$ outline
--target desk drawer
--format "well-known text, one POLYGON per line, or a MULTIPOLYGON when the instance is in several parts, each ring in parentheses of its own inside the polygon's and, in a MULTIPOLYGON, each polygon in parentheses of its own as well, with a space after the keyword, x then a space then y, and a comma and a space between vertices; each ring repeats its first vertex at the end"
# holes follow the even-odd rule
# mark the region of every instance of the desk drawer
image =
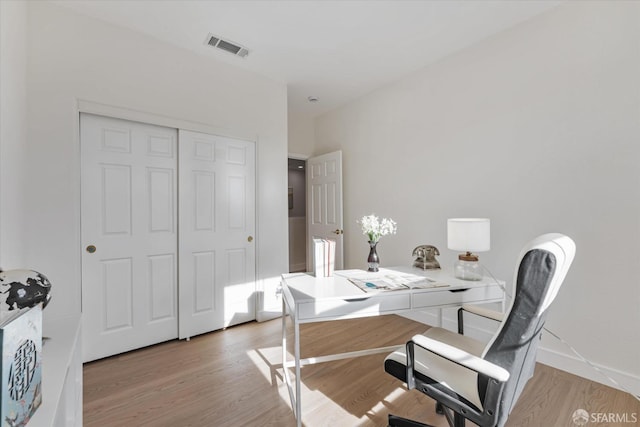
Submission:
POLYGON ((436 306, 440 307, 449 305, 453 306, 462 305, 463 303, 486 302, 498 300, 502 300, 503 296, 502 289, 496 285, 491 287, 469 288, 471 289, 456 291, 444 290, 424 292, 414 294, 414 309, 427 308, 436 306))
POLYGON ((336 299, 319 301, 299 304, 298 309, 298 317, 300 320, 309 319, 342 319, 362 317, 405 310, 409 310, 411 305, 410 294, 406 293, 400 294, 396 294, 389 292, 370 296, 355 300, 346 300, 336 299))

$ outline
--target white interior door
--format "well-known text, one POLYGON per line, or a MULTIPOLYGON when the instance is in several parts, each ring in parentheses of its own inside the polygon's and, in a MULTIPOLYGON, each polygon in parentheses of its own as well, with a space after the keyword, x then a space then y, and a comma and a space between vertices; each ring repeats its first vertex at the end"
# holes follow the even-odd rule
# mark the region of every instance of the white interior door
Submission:
POLYGON ((179 329, 179 338, 185 338, 231 325, 255 319, 255 144, 247 141, 180 130, 179 135, 179 192, 180 196, 179 219, 180 236, 179 243, 179 308, 180 312, 179 329))
POLYGON ((335 270, 343 269, 343 210, 342 187, 342 155, 341 151, 334 152, 307 159, 307 216, 308 228, 307 241, 308 249, 307 265, 308 270, 313 270, 313 237, 319 237, 336 241, 336 249, 335 270))
POLYGON ((82 267, 83 359, 88 361, 175 338, 178 333, 177 308, 177 172, 177 130, 81 113, 80 124, 81 152, 81 209, 82 267))

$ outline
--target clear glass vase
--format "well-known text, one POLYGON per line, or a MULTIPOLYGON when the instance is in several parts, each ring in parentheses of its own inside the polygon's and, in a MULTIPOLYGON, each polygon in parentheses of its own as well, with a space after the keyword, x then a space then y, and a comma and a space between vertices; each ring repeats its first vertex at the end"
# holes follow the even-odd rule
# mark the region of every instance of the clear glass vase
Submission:
POLYGON ((482 266, 476 261, 455 260, 457 261, 454 264, 454 277, 464 280, 477 281, 482 280, 483 276, 482 266))

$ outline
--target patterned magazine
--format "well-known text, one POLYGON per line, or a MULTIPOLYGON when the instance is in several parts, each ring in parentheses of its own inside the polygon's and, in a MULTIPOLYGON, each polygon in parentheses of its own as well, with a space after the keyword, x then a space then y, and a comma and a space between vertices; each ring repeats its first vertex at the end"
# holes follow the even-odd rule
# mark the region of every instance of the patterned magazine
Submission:
POLYGON ((363 275, 351 275, 347 276, 348 280, 357 286, 362 290, 366 292, 389 291, 407 289, 442 287, 448 286, 447 284, 441 283, 427 277, 410 274, 398 273, 397 274, 383 273, 374 274, 363 272, 363 275))
POLYGON ((42 312, 41 303, 32 308, 13 312, 2 311, 0 321, 0 342, 2 346, 2 362, 0 369, 1 378, 0 391, 1 395, 0 418, 2 427, 14 427, 26 425, 42 402, 41 388, 42 374, 42 312))

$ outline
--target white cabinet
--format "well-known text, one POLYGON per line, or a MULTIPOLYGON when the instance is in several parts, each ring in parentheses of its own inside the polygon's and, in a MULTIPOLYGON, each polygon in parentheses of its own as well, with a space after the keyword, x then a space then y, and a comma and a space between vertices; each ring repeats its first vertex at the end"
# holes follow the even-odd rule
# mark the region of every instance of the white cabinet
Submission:
POLYGON ((80 315, 43 323, 43 351, 42 386, 43 402, 29 422, 27 427, 82 427, 82 389, 83 379, 80 330, 81 324, 80 315))

